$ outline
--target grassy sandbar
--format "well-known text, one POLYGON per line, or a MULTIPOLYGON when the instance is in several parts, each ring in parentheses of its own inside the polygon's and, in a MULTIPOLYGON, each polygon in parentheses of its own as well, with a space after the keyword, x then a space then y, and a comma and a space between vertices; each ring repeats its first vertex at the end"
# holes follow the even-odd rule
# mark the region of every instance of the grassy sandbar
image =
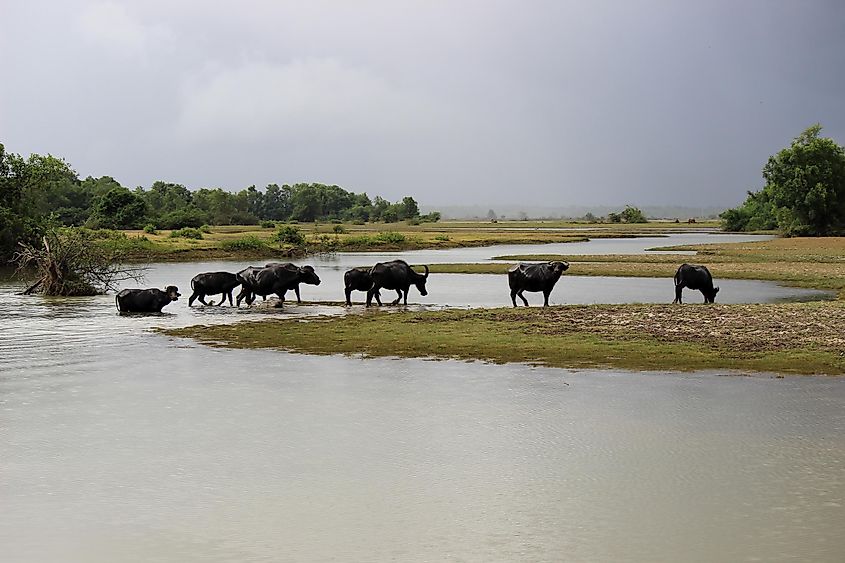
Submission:
POLYGON ((199 326, 162 331, 173 336, 193 338, 207 345, 240 348, 267 348, 314 354, 339 354, 482 360, 496 363, 521 362, 566 368, 607 367, 642 370, 689 370, 716 369, 803 374, 845 374, 845 303, 816 303, 749 305, 602 305, 535 308, 386 313, 376 310, 363 315, 262 321, 219 326, 199 326))

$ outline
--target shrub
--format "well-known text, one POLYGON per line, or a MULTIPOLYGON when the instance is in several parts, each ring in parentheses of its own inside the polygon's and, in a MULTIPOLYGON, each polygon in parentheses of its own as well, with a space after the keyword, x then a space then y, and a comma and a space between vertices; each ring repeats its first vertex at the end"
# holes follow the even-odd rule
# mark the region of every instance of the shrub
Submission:
POLYGON ((333 228, 333 232, 336 234, 343 234, 347 232, 345 228, 340 224, 335 224, 333 228))
MULTIPOLYGON (((441 217, 441 213, 437 211, 434 211, 428 214, 420 216, 419 219, 423 222, 428 222, 435 223, 440 221, 441 217)), ((502 215, 501 218, 505 218, 502 215)), ((492 221, 495 222, 497 221, 492 221)))
POLYGON ((406 238, 404 234, 395 232, 379 232, 374 238, 375 242, 386 244, 398 244, 406 241, 406 238))
POLYGON ((144 226, 143 230, 145 233, 152 234, 157 234, 157 232, 156 227, 152 224, 148 224, 144 226))
POLYGON ((253 235, 251 236, 247 236, 239 239, 223 240, 220 245, 222 249, 229 251, 259 251, 267 249, 267 245, 265 241, 253 235))
POLYGON ((282 225, 273 236, 273 241, 283 244, 290 244, 296 246, 301 246, 305 244, 305 237, 298 227, 290 225, 282 225))
POLYGON ((338 239, 327 234, 316 234, 313 239, 313 243, 318 246, 331 250, 335 249, 339 243, 339 239, 338 239))
POLYGON ((414 225, 420 225, 420 220, 416 218, 414 218, 412 219, 405 220, 408 225, 416 226, 414 225))
POLYGON ((178 229, 171 232, 169 236, 173 238, 203 239, 203 235, 201 230, 195 228, 187 227, 186 228, 178 229))
POLYGON ((435 240, 440 241, 445 241, 443 242, 449 241, 451 240, 450 236, 442 234, 434 237, 435 240))
POLYGON ((264 220, 259 223, 260 227, 265 228, 273 228, 277 225, 274 221, 264 220))
POLYGON ((199 231, 200 231, 207 234, 211 233, 211 228, 208 224, 204 224, 199 227, 199 231))
POLYGON ((197 228, 208 221, 208 214, 200 209, 192 206, 166 213, 156 220, 158 227, 164 229, 179 229, 185 227, 192 227, 197 228))

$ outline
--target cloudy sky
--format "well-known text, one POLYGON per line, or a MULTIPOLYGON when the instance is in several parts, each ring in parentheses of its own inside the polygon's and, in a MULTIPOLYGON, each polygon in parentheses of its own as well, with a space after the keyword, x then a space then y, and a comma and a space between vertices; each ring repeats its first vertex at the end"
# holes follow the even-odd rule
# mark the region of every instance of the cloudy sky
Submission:
POLYGON ((198 187, 238 188, 304 181, 331 183, 393 200, 409 193, 425 204, 733 205, 761 184, 760 171, 766 159, 812 123, 821 122, 825 134, 845 144, 845 3, 837 1, 494 1, 175 1, 116 2, 0 0, 0 140, 11 153, 49 153, 66 158, 82 176, 111 175, 130 188, 160 179, 198 187))

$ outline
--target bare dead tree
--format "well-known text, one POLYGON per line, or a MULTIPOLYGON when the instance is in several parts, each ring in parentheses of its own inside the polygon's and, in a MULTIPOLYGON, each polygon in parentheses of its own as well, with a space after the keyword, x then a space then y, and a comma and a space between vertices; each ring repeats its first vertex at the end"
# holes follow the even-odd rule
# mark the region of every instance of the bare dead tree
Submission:
POLYGON ((17 265, 17 275, 26 281, 27 287, 22 293, 29 294, 36 292, 48 295, 77 296, 100 294, 117 289, 116 284, 130 279, 140 282, 147 268, 125 264, 124 252, 104 245, 85 230, 73 228, 50 228, 42 238, 42 246, 38 247, 24 243, 19 243, 20 248, 13 258, 17 265))

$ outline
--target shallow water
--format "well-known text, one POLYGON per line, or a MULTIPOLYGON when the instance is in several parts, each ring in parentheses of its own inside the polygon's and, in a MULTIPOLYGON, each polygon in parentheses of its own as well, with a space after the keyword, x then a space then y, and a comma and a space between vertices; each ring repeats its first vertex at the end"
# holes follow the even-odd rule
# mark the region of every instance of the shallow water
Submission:
POLYGON ((425 561, 645 561, 784 560, 840 561, 845 545, 841 530, 845 508, 845 380, 814 378, 767 379, 694 375, 584 372, 464 363, 309 357, 262 351, 213 350, 142 333, 53 349, 63 361, 2 371, 0 393, 2 398, 0 542, 9 561, 425 561))
MULTIPOLYGON (((15 296, 7 284, 0 289, 0 560, 7 561, 575 561, 841 561, 845 545, 845 378, 787 378, 565 370, 472 363, 306 356, 268 351, 212 349, 148 332, 147 328, 343 310, 326 305, 250 311, 221 307, 187 309, 184 298, 159 316, 119 316, 110 297, 59 299, 15 296)), ((461 282, 466 276, 432 276, 430 297, 459 305, 507 298, 499 276, 478 276, 476 285, 461 282)), ((149 285, 163 285, 164 279, 187 279, 206 265, 169 263, 152 270, 149 285)), ((563 277, 552 298, 591 294, 606 279, 563 277)), ((324 285, 302 287, 306 300, 325 290, 339 300, 332 267, 323 264, 324 285)), ((671 300, 671 282, 659 279, 662 300, 671 300)), ((720 297, 740 293, 723 282, 720 297)), ((620 287, 604 287, 599 293, 618 294, 620 287)))

